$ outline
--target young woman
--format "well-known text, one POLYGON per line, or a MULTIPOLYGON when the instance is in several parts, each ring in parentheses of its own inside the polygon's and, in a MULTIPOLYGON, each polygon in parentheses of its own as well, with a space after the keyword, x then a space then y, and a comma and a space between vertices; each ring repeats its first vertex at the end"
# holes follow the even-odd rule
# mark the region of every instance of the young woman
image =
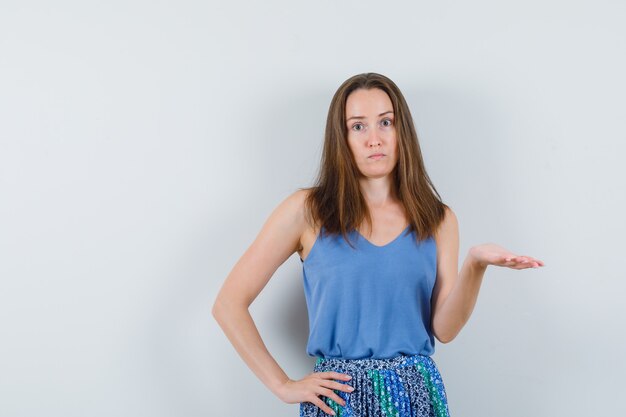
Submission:
POLYGON ((458 273, 459 224, 454 213, 441 199, 426 172, 411 114, 402 93, 390 79, 374 72, 349 77, 337 90, 329 107, 321 166, 315 186, 298 190, 282 201, 269 217, 257 237, 228 275, 215 301, 212 313, 242 359, 272 392, 287 403, 300 403, 300 417, 336 415, 358 417, 391 416, 406 417, 449 416, 448 403, 442 378, 432 357, 435 337, 443 344, 453 340, 468 320, 474 307, 485 270, 490 265, 519 269, 543 267, 543 262, 529 256, 517 255, 495 244, 484 244, 471 247, 458 273), (294 253, 298 253, 303 266, 304 286, 310 329, 306 352, 317 359, 312 373, 299 380, 291 380, 268 352, 247 309, 280 265, 294 253))

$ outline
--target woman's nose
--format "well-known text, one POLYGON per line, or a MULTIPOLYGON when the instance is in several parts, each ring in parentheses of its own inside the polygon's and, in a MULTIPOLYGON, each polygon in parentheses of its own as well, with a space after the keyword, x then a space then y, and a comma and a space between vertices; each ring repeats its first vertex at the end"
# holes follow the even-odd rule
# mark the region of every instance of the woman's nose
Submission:
POLYGON ((367 140, 368 146, 373 146, 380 145, 381 141, 380 137, 379 132, 374 129, 371 129, 368 134, 368 136, 367 140))

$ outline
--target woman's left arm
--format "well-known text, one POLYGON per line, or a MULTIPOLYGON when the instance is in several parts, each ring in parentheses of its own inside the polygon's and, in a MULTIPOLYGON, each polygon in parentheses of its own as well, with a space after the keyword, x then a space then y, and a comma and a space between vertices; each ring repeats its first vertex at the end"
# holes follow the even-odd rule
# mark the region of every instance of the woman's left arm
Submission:
POLYGON ((536 268, 544 265, 543 261, 527 256, 519 256, 497 245, 489 243, 475 246, 470 249, 464 261, 461 269, 458 273, 458 255, 459 241, 458 222, 455 214, 450 208, 446 208, 446 215, 436 234, 437 248, 437 277, 433 291, 431 311, 433 333, 441 343, 447 343, 452 341, 468 321, 476 302, 484 274, 489 265, 508 267, 514 269, 536 268))

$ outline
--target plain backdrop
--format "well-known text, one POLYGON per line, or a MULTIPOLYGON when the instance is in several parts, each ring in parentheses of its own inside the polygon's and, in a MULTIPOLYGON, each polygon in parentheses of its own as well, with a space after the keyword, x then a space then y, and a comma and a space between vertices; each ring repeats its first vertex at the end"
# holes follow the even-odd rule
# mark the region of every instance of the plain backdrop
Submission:
MULTIPOLYGON (((623 415, 625 329, 624 284, 625 186, 626 4, 620 1, 316 1, 1 1, 0 12, 0 416, 135 416, 298 416, 298 405, 280 402, 246 367, 209 312, 224 279, 278 203, 295 190, 311 184, 318 168, 326 114, 332 96, 344 79, 369 70, 387 75, 400 87, 410 106, 429 173, 439 193, 460 219, 460 266, 470 246, 491 242, 546 262, 543 269, 488 268, 473 315, 454 342, 436 345, 434 358, 444 379, 452 417, 523 417, 623 415)), ((305 353, 308 331, 300 262, 296 253, 281 266, 250 309, 268 349, 292 380, 311 372, 315 360, 305 353)))

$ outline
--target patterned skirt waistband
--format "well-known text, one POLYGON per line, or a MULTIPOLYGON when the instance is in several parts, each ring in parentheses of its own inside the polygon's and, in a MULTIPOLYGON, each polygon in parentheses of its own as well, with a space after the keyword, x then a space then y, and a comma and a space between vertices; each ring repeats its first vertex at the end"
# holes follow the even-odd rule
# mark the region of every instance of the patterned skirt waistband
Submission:
POLYGON ((318 357, 314 366, 319 369, 343 369, 348 370, 371 369, 397 369, 409 366, 414 366, 419 363, 431 365, 434 362, 430 356, 417 354, 413 355, 400 355, 390 358, 366 358, 356 359, 334 358, 326 358, 318 357))

